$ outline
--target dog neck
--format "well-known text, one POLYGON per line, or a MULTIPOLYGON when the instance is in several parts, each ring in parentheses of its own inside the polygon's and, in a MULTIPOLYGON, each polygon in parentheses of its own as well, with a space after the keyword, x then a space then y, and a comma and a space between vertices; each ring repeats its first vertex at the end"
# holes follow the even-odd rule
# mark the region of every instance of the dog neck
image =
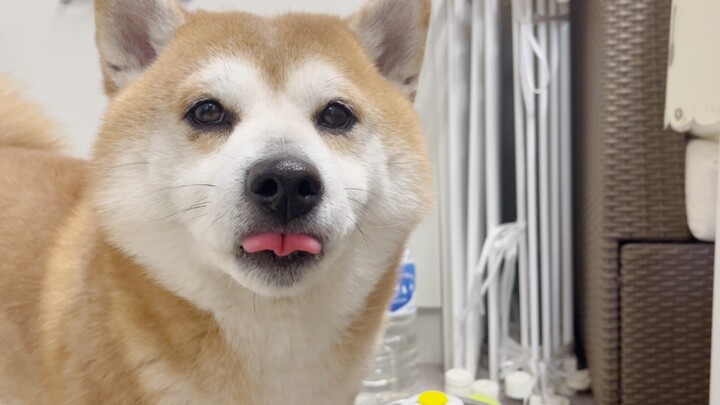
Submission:
POLYGON ((334 392, 335 403, 349 402, 366 369, 366 363, 394 289, 399 253, 375 283, 358 282, 357 277, 366 277, 360 269, 335 269, 304 293, 289 297, 268 297, 255 294, 232 281, 198 269, 203 284, 194 291, 172 291, 148 269, 111 243, 96 226, 89 208, 80 208, 68 224, 78 237, 58 242, 46 290, 45 306, 55 308, 47 314, 53 321, 46 325, 45 335, 50 355, 58 374, 71 372, 82 374, 88 370, 68 370, 66 353, 88 359, 122 353, 124 362, 104 372, 132 381, 139 381, 144 392, 157 403, 177 403, 179 398, 196 396, 201 402, 212 391, 228 396, 214 398, 215 403, 237 398, 250 385, 262 403, 282 403, 291 391, 295 397, 311 400, 321 392, 334 392), (70 279, 84 297, 68 301, 58 300, 57 292, 67 286, 70 279), (164 381, 182 381, 188 387, 165 397, 164 381), (80 341, 71 341, 70 329, 86 331, 80 341), (57 252, 83 252, 84 257, 64 257, 57 252), (103 315, 89 324, 84 323, 90 312, 103 315), (112 342, 94 342, 97 336, 113 336, 112 342), (196 387, 206 387, 205 393, 198 392, 196 387), (202 308, 194 300, 202 300, 202 308))

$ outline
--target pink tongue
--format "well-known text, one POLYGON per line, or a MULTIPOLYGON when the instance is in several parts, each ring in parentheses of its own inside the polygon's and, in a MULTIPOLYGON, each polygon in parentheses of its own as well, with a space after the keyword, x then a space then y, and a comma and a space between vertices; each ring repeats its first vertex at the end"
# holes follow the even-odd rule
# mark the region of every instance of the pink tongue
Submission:
POLYGON ((284 234, 267 232, 253 235, 246 238, 242 241, 242 246, 245 251, 249 253, 254 253, 268 250, 272 251, 278 256, 287 256, 294 252, 306 252, 312 254, 319 254, 322 250, 322 244, 316 239, 311 236, 303 234, 284 234))

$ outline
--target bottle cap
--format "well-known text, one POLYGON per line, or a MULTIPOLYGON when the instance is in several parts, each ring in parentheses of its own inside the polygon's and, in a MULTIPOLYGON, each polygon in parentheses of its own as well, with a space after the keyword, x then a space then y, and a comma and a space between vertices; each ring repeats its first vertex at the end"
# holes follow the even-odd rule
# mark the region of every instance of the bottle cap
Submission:
POLYGON ((452 395, 461 396, 469 396, 471 392, 471 388, 473 381, 473 377, 469 371, 459 368, 447 370, 445 374, 445 391, 452 395))
POLYGON ((570 405, 571 403, 569 399, 569 398, 562 396, 552 396, 551 400, 552 404, 553 405, 570 405))
POLYGON ((533 394, 535 395, 531 395, 528 404, 531 405, 546 405, 544 401, 540 395, 539 395, 533 394))
POLYGON ((567 386, 564 379, 561 381, 557 381, 555 387, 555 389, 558 395, 566 396, 567 397, 574 396, 577 392, 577 391, 567 386))
POLYGON ((566 356, 568 357, 564 357, 562 362, 563 366, 563 370, 566 372, 574 372, 578 370, 578 361, 577 357, 573 356, 566 356))
POLYGON ((418 405, 446 405, 449 401, 448 397, 444 393, 437 391, 428 391, 421 394, 418 398, 418 405))
POLYGON ((439 391, 427 391, 408 399, 401 404, 406 405, 463 405, 463 401, 458 398, 444 393, 439 391))
POLYGON ((565 379, 565 384, 570 388, 577 391, 584 391, 590 389, 591 379, 589 374, 589 370, 585 369, 583 370, 579 370, 568 374, 565 379))
POLYGON ((515 371, 507 374, 505 378, 505 394, 512 399, 520 400, 525 398, 531 392, 533 381, 532 375, 524 371, 515 371))
POLYGON ((570 401, 567 397, 554 395, 548 395, 548 402, 545 402, 542 396, 534 394, 530 397, 529 401, 529 405, 570 405, 570 401))
POLYGON ((469 371, 459 368, 448 370, 445 374, 445 384, 456 387, 471 387, 473 383, 473 378, 469 371))
POLYGON ((471 392, 472 390, 472 394, 477 394, 486 396, 497 399, 499 397, 500 389, 499 384, 493 380, 485 379, 481 379, 475 381, 472 385, 471 392))

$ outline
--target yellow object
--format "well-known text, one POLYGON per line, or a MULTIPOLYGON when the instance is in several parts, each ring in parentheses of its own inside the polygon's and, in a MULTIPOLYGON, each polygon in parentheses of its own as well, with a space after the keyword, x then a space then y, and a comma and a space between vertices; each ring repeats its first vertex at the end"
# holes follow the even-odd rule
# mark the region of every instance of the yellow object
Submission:
POLYGON ((485 395, 478 394, 474 394, 470 396, 470 399, 489 405, 501 405, 500 402, 493 398, 485 395))
POLYGON ((421 394, 418 398, 418 403, 421 405, 445 405, 449 403, 449 398, 444 393, 437 391, 428 391, 421 394))

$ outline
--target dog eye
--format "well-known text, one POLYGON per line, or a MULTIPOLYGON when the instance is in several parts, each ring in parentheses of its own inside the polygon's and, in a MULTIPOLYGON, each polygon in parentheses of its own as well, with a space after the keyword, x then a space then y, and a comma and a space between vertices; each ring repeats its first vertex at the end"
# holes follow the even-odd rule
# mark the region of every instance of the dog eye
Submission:
POLYGON ((349 130, 356 121, 356 118, 348 107, 338 102, 331 102, 323 109, 318 118, 318 125, 327 129, 343 131, 349 130))
POLYGON ((188 119, 197 126, 209 126, 226 123, 226 112, 220 103, 214 100, 206 100, 195 104, 187 114, 188 119))

